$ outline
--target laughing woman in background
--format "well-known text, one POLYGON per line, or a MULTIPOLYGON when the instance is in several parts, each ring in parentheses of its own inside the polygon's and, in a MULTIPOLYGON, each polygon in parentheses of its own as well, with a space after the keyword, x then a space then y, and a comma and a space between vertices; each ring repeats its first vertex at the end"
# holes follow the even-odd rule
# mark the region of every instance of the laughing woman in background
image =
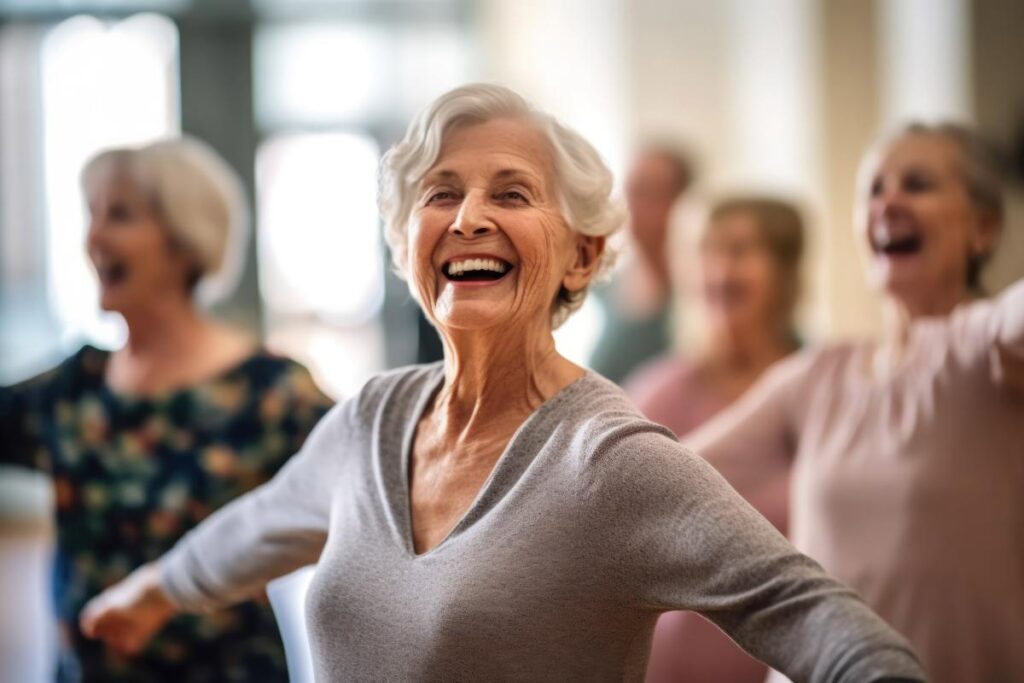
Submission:
POLYGON ((935 683, 982 683, 1024 681, 1024 353, 1024 281, 1018 281, 996 298, 982 298, 980 272, 995 247, 1003 219, 1003 198, 997 163, 970 131, 954 125, 912 125, 879 143, 866 157, 860 174, 857 229, 868 254, 868 278, 889 304, 887 335, 877 343, 848 343, 812 350, 777 365, 732 408, 684 440, 729 476, 767 485, 792 470, 790 525, 793 543, 863 595, 868 604, 913 643, 935 683))
POLYGON ((127 344, 111 353, 87 345, 51 371, 0 392, 0 455, 4 464, 29 466, 52 476, 55 485, 58 544, 58 614, 70 652, 62 657, 62 679, 93 681, 286 681, 286 670, 279 636, 269 607, 253 604, 178 621, 134 658, 125 658, 80 635, 77 616, 88 598, 125 576, 133 566, 155 559, 215 509, 270 478, 298 448, 330 404, 302 366, 261 349, 253 339, 210 320, 194 303, 195 297, 226 274, 246 227, 242 186, 227 165, 205 144, 188 138, 105 152, 90 160, 81 177, 91 214, 86 249, 99 277, 101 308, 120 314, 128 326, 127 344))

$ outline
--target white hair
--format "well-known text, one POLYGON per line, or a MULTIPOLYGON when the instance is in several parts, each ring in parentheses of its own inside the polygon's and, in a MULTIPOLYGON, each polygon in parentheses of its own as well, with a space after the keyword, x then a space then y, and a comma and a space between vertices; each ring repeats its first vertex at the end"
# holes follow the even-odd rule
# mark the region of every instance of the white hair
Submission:
POLYGON ((241 274, 249 225, 249 214, 242 182, 226 161, 207 144, 189 136, 159 141, 142 147, 109 149, 91 158, 82 170, 81 183, 86 196, 90 197, 114 176, 125 178, 145 195, 155 213, 174 241, 185 249, 194 261, 196 268, 195 296, 200 303, 209 305, 227 297, 234 288, 241 274))
MULTIPOLYGON (((566 223, 576 232, 591 236, 609 236, 623 224, 625 215, 621 205, 610 197, 614 178, 596 150, 581 135, 560 123, 552 116, 535 108, 517 93, 506 87, 490 84, 472 84, 454 89, 440 96, 414 119, 403 138, 385 154, 380 164, 378 202, 395 271, 401 277, 405 277, 408 226, 413 212, 416 186, 438 159, 445 136, 459 128, 499 118, 521 118, 535 124, 551 145, 554 159, 555 181, 566 223)), ((582 304, 587 292, 586 288, 578 292, 560 291, 552 312, 553 327, 557 327, 582 304)), ((607 245, 594 277, 604 276, 614 262, 614 252, 607 245)))

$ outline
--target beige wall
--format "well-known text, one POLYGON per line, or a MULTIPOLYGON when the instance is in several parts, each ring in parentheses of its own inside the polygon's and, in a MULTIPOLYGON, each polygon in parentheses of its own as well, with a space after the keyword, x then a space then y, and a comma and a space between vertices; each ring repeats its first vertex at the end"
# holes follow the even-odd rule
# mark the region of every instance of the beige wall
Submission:
MULTIPOLYGON (((852 227, 855 171, 864 149, 881 131, 909 117, 963 119, 1006 141, 1024 110, 1024 81, 1017 66, 1024 63, 1024 43, 1018 32, 1024 24, 1024 3, 1016 0, 562 0, 486 0, 481 15, 485 76, 521 89, 589 136, 619 172, 633 143, 651 137, 672 137, 696 150, 701 163, 703 196, 738 190, 770 190, 797 200, 804 206, 812 228, 806 272, 807 294, 802 319, 810 339, 876 335, 882 326, 879 300, 864 284, 860 246, 852 227)), ((1024 194, 1018 189, 1012 201, 1011 226, 988 275, 994 289, 1024 275, 1024 194)))

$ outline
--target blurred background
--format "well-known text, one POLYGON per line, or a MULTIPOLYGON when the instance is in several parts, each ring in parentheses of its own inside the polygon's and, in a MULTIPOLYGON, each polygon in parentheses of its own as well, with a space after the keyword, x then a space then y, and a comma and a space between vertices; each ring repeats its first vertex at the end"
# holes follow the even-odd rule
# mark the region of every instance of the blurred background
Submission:
MULTIPOLYGON (((811 231, 802 328, 808 340, 874 333, 881 322, 876 300, 866 292, 851 224, 855 164, 876 133, 906 118, 949 118, 975 124, 1021 163, 1024 134, 1024 3, 1014 0, 545 0, 0 0, 0 384, 8 384, 44 369, 85 342, 116 348, 126 335, 117 319, 99 314, 95 280, 84 254, 85 209, 76 180, 83 161, 102 147, 139 143, 185 131, 209 142, 233 164, 249 185, 254 220, 242 285, 218 314, 264 335, 269 345, 308 364, 328 394, 351 395, 372 372, 436 356, 437 343, 402 284, 390 272, 375 206, 376 163, 417 110, 443 91, 466 81, 487 80, 511 85, 585 134, 619 174, 640 139, 671 139, 696 154, 701 191, 766 190, 792 198, 805 208, 811 231)), ((1021 182, 1016 181, 1002 249, 987 275, 993 291, 1024 274, 1021 182)), ((563 353, 584 361, 601 328, 601 308, 591 302, 557 334, 563 353)))

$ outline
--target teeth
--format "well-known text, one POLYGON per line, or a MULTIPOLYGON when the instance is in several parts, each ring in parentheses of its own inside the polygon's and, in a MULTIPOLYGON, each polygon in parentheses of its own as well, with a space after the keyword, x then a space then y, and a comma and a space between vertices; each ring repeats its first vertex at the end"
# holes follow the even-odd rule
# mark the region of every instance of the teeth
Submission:
POLYGON ((506 264, 494 259, 463 259, 465 260, 451 262, 448 267, 448 275, 457 275, 467 271, 475 271, 484 270, 502 273, 506 272, 507 268, 506 264))

